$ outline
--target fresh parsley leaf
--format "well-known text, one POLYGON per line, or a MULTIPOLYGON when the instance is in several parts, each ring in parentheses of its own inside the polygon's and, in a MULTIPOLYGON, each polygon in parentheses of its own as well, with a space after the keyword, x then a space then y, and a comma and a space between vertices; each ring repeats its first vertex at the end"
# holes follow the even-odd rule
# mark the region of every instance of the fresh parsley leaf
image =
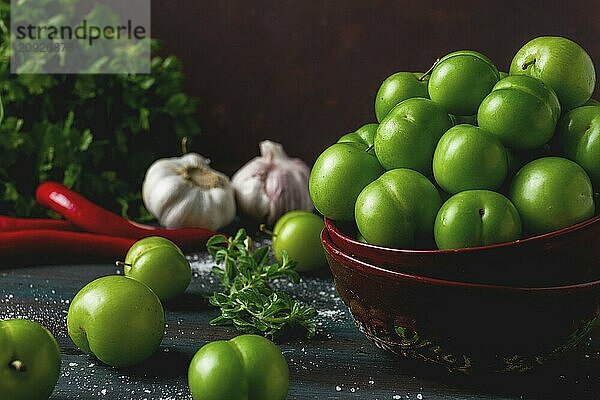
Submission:
MULTIPOLYGON (((196 116, 197 100, 186 95, 182 90, 184 77, 180 62, 173 56, 154 56, 151 61, 151 74, 94 75, 86 74, 10 74, 10 1, 0 0, 0 131, 0 213, 24 217, 43 216, 48 213, 35 203, 35 189, 40 182, 47 179, 60 181, 108 209, 139 221, 149 220, 150 216, 143 206, 140 190, 145 172, 152 162, 159 158, 178 155, 181 139, 185 136, 192 139, 201 133, 196 116)), ((159 43, 154 40, 151 45, 154 53, 159 50, 159 43)))

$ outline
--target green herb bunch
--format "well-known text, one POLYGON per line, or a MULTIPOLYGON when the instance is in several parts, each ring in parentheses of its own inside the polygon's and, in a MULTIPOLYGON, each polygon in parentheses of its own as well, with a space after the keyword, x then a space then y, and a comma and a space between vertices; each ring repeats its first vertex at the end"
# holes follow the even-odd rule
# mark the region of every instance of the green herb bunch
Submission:
MULTIPOLYGON (((197 101, 182 92, 183 75, 180 64, 174 56, 152 56, 150 74, 93 75, 10 74, 9 61, 10 54, 9 3, 5 0, 0 0, 0 94, 4 107, 4 118, 0 125, 0 214, 23 216, 38 216, 46 213, 35 204, 34 193, 38 183, 47 180, 59 181, 105 207, 128 217, 143 220, 151 218, 141 203, 141 187, 146 169, 158 158, 178 155, 180 143, 183 137, 193 138, 201 131, 195 117, 197 101)), ((158 49, 157 41, 153 41, 153 53, 158 49)))
POLYGON ((221 315, 210 322, 214 325, 231 323, 239 330, 245 333, 259 333, 271 338, 277 337, 286 331, 305 331, 306 337, 311 338, 316 334, 316 324, 314 320, 317 311, 314 307, 301 304, 294 300, 289 293, 272 289, 269 283, 274 279, 287 278, 297 283, 300 275, 294 269, 295 263, 284 253, 281 264, 270 261, 268 245, 253 249, 252 241, 247 235, 244 229, 240 229, 235 236, 228 238, 222 235, 213 236, 207 243, 208 252, 214 257, 216 265, 212 271, 219 277, 223 291, 214 293, 209 300, 211 304, 221 309, 221 315))

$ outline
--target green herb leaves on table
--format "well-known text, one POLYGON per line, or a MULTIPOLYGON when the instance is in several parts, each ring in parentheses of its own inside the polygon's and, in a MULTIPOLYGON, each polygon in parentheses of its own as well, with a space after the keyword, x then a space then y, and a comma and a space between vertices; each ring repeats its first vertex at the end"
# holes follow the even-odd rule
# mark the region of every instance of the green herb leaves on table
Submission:
POLYGON ((275 279, 287 278, 296 283, 299 281, 299 275, 294 269, 294 262, 284 253, 281 263, 271 262, 268 245, 253 249, 252 240, 247 235, 244 229, 240 229, 235 236, 228 238, 222 235, 213 236, 207 243, 208 252, 214 257, 216 264, 212 270, 219 278, 223 290, 212 295, 209 300, 211 304, 221 309, 221 315, 211 321, 211 324, 232 324, 239 330, 245 333, 258 333, 273 338, 289 330, 305 331, 306 337, 311 338, 316 334, 316 324, 314 320, 316 309, 311 306, 300 304, 288 293, 272 289, 269 283, 275 279))

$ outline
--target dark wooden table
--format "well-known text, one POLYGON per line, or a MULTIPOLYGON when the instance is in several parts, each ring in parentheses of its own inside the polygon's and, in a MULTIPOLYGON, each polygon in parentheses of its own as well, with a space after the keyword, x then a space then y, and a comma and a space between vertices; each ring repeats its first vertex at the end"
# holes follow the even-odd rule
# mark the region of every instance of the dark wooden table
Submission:
MULTIPOLYGON (((292 290, 297 297, 319 309, 318 319, 319 333, 314 339, 287 339, 279 344, 289 364, 291 373, 288 399, 570 399, 600 399, 600 329, 596 330, 577 352, 561 360, 528 373, 497 377, 464 377, 408 362, 377 348, 357 330, 348 310, 338 297, 331 277, 325 271, 319 276, 306 276, 292 290)), ((194 278, 187 292, 166 306, 167 329, 160 350, 149 360, 132 368, 120 370, 106 366, 76 348, 67 336, 66 319, 69 302, 80 288, 97 277, 123 272, 110 264, 88 265, 63 265, 8 268, 0 270, 0 318, 28 318, 41 322, 56 336, 62 351, 62 367, 61 376, 51 399, 191 399, 187 385, 187 367, 194 353, 208 341, 230 338, 238 334, 232 327, 212 327, 207 322, 218 313, 205 300, 217 286, 208 269, 209 263, 205 254, 193 255, 194 278)), ((287 281, 277 285, 287 286, 287 281)))

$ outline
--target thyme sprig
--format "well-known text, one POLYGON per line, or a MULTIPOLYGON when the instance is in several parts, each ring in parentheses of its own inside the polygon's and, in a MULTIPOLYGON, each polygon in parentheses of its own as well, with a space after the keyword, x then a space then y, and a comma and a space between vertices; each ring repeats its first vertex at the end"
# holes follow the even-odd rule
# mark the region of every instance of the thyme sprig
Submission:
POLYGON ((239 229, 235 236, 228 238, 222 235, 212 236, 207 243, 208 252, 214 257, 215 265, 211 271, 220 278, 221 291, 213 294, 209 299, 211 305, 221 308, 221 315, 209 322, 214 325, 232 324, 239 330, 245 333, 258 333, 273 339, 286 331, 304 331, 307 338, 313 337, 317 331, 314 319, 317 313, 314 307, 299 303, 287 292, 275 290, 269 285, 273 279, 286 278, 295 283, 299 282, 299 276, 295 268, 295 262, 289 259, 288 255, 284 252, 281 263, 271 261, 268 245, 253 249, 252 241, 244 229, 239 229))

